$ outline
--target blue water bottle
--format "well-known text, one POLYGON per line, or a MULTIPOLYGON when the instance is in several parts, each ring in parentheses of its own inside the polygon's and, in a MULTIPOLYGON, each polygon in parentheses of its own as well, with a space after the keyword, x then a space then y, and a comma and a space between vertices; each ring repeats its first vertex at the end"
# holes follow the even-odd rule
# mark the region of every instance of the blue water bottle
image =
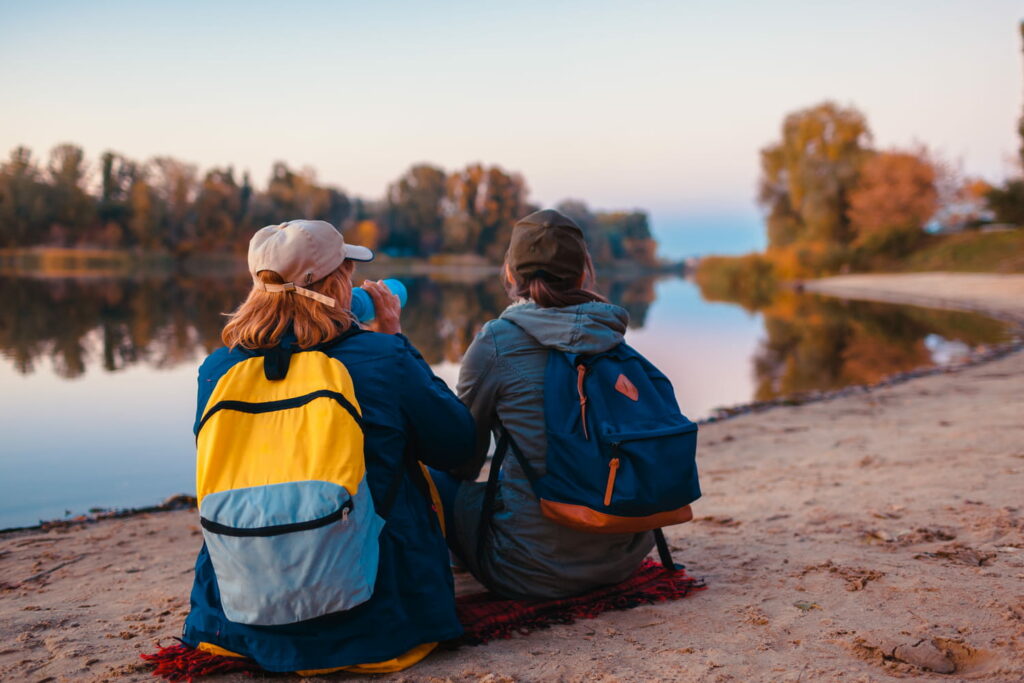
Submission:
MULTIPOLYGON (((374 320, 376 315, 373 301, 370 295, 360 287, 354 287, 352 293, 351 311, 360 322, 370 322, 374 320)), ((398 296, 400 305, 403 309, 407 301, 407 290, 403 283, 396 279, 386 279, 381 282, 392 294, 398 296)))

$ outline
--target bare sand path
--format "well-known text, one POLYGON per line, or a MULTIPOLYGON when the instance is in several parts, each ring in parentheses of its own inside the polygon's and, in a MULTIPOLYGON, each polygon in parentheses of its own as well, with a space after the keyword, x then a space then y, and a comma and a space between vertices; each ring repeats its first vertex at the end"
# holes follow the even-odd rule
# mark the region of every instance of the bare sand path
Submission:
MULTIPOLYGON (((705 497, 695 506, 699 519, 668 531, 678 559, 709 582, 710 589, 680 602, 632 609, 485 646, 435 654, 411 670, 385 679, 413 681, 884 681, 896 679, 1022 681, 1024 670, 1024 354, 1018 353, 991 362, 835 400, 765 411, 702 427, 700 460, 705 497)), ((63 529, 0 535, 0 679, 14 681, 151 680, 137 653, 178 634, 186 611, 192 561, 201 539, 194 510, 151 514, 63 529)), ((988 307, 1019 316, 1024 304, 1003 294, 1004 275, 978 290, 963 276, 943 276, 945 300, 963 294, 970 307, 988 307)), ((880 291, 936 296, 935 281, 915 276, 886 277, 880 291)))
POLYGON ((890 274, 868 274, 841 276, 806 282, 804 286, 807 290, 847 298, 915 304, 934 307, 984 311, 1007 315, 1019 320, 1024 319, 1024 275, 948 273, 890 274))

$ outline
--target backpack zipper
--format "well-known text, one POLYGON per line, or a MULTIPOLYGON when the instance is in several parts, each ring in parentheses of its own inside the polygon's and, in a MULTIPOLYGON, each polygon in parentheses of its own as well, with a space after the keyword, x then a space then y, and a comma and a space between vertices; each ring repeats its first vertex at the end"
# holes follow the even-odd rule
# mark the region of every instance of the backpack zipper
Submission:
POLYGON ((603 436, 607 439, 617 439, 612 443, 621 445, 624 442, 647 439, 679 434, 685 434, 698 431, 698 424, 688 421, 654 429, 649 429, 639 432, 613 432, 608 430, 606 425, 603 436))
POLYGON ((319 528, 340 520, 342 524, 349 524, 349 513, 354 509, 353 500, 349 499, 343 502, 339 509, 323 517, 306 521, 251 528, 247 527, 233 527, 210 520, 204 517, 200 517, 200 524, 205 530, 222 535, 240 537, 267 537, 319 528))
MULTIPOLYGON (((615 480, 620 463, 620 459, 616 456, 611 458, 609 462, 609 471, 604 499, 604 504, 606 507, 610 505, 614 488, 615 480)), ((613 453, 617 451, 619 443, 612 443, 613 453)))
POLYGON ((587 367, 580 363, 577 367, 578 375, 577 388, 580 404, 581 422, 585 439, 589 440, 589 436, 586 419, 586 405, 588 400, 584 390, 584 379, 587 371, 587 367))

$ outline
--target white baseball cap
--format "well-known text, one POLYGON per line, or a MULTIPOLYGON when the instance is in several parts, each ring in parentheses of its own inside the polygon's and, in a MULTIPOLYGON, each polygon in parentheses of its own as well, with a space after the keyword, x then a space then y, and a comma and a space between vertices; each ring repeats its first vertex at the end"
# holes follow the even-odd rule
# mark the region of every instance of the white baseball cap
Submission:
POLYGON ((316 220, 294 220, 285 223, 265 227, 256 232, 250 240, 248 254, 248 266, 256 287, 271 292, 282 292, 293 291, 332 307, 336 304, 333 299, 303 288, 324 278, 338 268, 345 259, 366 262, 374 260, 374 253, 366 247, 346 244, 340 232, 328 222, 316 220), (283 278, 285 284, 267 284, 260 281, 257 276, 259 272, 265 270, 276 272, 283 278))

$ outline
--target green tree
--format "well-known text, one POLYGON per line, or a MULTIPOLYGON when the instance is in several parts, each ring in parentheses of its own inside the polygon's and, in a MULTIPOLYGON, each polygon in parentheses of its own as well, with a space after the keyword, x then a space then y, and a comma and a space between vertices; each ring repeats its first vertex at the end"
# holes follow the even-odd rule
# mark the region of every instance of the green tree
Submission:
POLYGON ((147 250, 152 251, 160 248, 166 244, 170 228, 168 224, 168 206, 150 181, 150 172, 148 166, 142 166, 137 169, 128 191, 128 202, 130 211, 128 226, 135 244, 147 250))
MULTIPOLYGON (((997 221, 1019 226, 1024 226, 1024 176, 1008 179, 1002 187, 992 188, 985 198, 997 221)), ((1020 137, 1019 156, 1021 170, 1024 174, 1024 112, 1018 120, 1018 133, 1020 137)), ((1019 25, 1022 42, 1024 45, 1024 20, 1019 25)))
POLYGON ((591 211, 587 204, 583 200, 567 199, 556 205, 556 210, 572 219, 583 230, 589 251, 594 261, 601 263, 611 261, 613 257, 611 243, 603 225, 599 223, 598 215, 591 211))
POLYGON ((240 197, 239 211, 246 203, 252 226, 256 228, 302 218, 325 220, 339 227, 348 219, 352 209, 351 200, 339 189, 319 186, 314 171, 307 169, 297 172, 293 171, 283 162, 275 162, 266 192, 261 194, 252 194, 251 200, 243 193, 240 197))
MULTIPOLYGON (((644 262, 653 262, 654 245, 646 212, 640 211, 615 211, 613 212, 598 212, 597 217, 597 226, 610 250, 610 258, 614 260, 638 260, 644 262)), ((601 260, 606 260, 603 254, 601 260)))
POLYGON ((241 190, 234 178, 233 168, 224 169, 213 169, 207 173, 200 187, 195 203, 196 222, 195 227, 196 237, 201 248, 208 249, 234 244, 239 221, 241 204, 241 190))
POLYGON ((131 214, 131 188, 140 170, 136 163, 115 152, 107 151, 101 156, 101 193, 97 208, 98 218, 107 232, 116 235, 115 239, 119 246, 123 246, 129 233, 129 222, 131 214))
POLYGON ((790 114, 783 123, 781 140, 763 149, 761 153, 762 173, 760 184, 759 201, 767 208, 769 246, 783 246, 803 241, 846 244, 854 237, 847 215, 849 207, 849 194, 856 182, 860 167, 867 155, 871 136, 865 117, 855 108, 843 108, 830 101, 790 114))
POLYGON ((79 146, 71 144, 61 144, 51 149, 48 167, 49 193, 50 209, 54 223, 68 238, 76 241, 84 236, 84 232, 92 226, 95 220, 95 200, 86 192, 87 170, 83 150, 79 146))
POLYGON ((442 204, 445 197, 447 176, 442 169, 426 164, 416 164, 388 187, 383 219, 387 232, 387 246, 400 252, 415 253, 421 255, 429 255, 440 250, 444 239, 443 230, 442 204))
POLYGON ((482 225, 477 215, 477 195, 484 173, 483 167, 479 164, 473 164, 460 171, 451 174, 447 177, 445 199, 443 205, 443 250, 452 253, 474 253, 482 231, 482 225))
POLYGON ((39 242, 44 239, 50 211, 46 196, 46 186, 41 180, 41 173, 28 148, 20 146, 13 150, 8 161, 0 165, 0 242, 7 246, 20 246, 39 242))
POLYGON ((162 232, 167 246, 176 249, 195 231, 195 222, 194 202, 199 190, 197 179, 198 169, 193 165, 184 163, 170 157, 157 157, 150 162, 152 187, 165 208, 163 228, 162 232))
POLYGON ((996 221, 1018 226, 1024 226, 1024 178, 1013 178, 1006 181, 1003 186, 989 190, 986 199, 989 207, 995 215, 996 221))

